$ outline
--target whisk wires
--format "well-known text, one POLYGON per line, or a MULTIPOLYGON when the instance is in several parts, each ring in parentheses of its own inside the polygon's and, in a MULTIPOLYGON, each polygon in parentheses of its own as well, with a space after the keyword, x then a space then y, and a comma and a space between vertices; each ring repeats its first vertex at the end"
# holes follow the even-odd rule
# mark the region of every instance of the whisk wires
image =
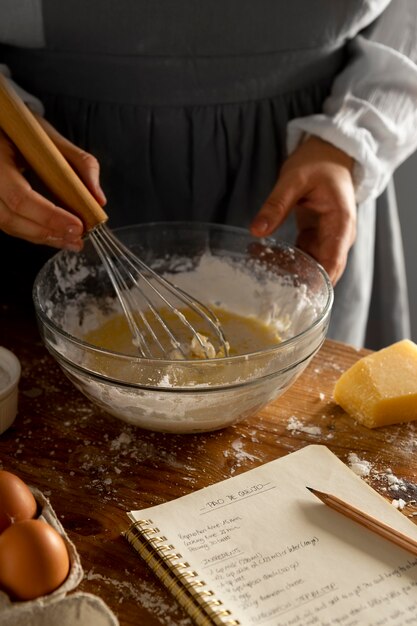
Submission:
POLYGON ((217 317, 211 309, 175 285, 148 266, 115 236, 104 222, 92 229, 89 234, 93 245, 108 274, 132 335, 132 342, 137 348, 141 357, 154 358, 158 355, 162 358, 189 358, 189 345, 178 339, 177 322, 173 330, 168 318, 179 322, 189 333, 193 342, 197 342, 201 354, 208 358, 218 355, 228 356, 228 344, 217 317), (209 347, 204 334, 199 332, 182 311, 192 311, 206 329, 210 339, 209 347), (215 355, 210 341, 215 337, 215 355), (161 312, 169 312, 168 316, 161 312))

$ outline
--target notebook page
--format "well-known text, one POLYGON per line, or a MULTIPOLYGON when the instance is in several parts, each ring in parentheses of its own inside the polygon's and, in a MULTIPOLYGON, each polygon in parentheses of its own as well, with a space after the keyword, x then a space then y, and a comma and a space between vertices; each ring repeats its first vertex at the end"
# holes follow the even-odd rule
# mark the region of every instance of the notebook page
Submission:
POLYGON ((307 486, 331 493, 378 518, 402 532, 417 539, 417 526, 379 495, 324 446, 312 445, 267 464, 165 504, 128 514, 132 520, 149 518, 206 585, 242 625, 290 626, 335 625, 381 626, 417 623, 417 558, 326 506, 307 490, 307 486))

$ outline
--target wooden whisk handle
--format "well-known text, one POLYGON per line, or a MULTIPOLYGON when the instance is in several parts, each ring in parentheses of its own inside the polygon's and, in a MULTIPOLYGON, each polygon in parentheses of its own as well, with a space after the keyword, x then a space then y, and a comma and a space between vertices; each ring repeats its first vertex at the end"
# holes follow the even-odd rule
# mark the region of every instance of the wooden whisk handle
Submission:
POLYGON ((34 116, 4 76, 0 74, 0 127, 20 151, 28 163, 46 185, 66 207, 82 219, 87 230, 107 221, 108 216, 69 164, 34 116))

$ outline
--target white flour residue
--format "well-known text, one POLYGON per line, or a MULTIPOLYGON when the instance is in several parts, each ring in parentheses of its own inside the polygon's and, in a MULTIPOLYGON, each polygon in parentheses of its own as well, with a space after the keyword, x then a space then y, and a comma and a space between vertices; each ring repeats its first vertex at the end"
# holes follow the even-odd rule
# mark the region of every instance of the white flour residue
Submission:
POLYGON ((293 432, 303 432, 312 435, 317 436, 321 435, 321 428, 317 426, 308 426, 304 425, 301 421, 294 416, 291 416, 288 421, 287 426, 287 430, 293 432))
POLYGON ((120 434, 120 435, 111 442, 110 446, 112 450, 119 450, 123 447, 128 445, 131 444, 133 439, 131 433, 124 431, 120 434))
MULTIPOLYGON (((192 626, 192 621, 188 618, 184 618, 179 621, 174 615, 177 609, 175 604, 169 604, 163 600, 162 594, 158 593, 158 589, 146 582, 142 581, 136 585, 129 580, 123 581, 105 576, 91 570, 85 574, 85 579, 89 581, 98 581, 107 586, 111 586, 114 593, 118 599, 118 603, 121 604, 128 598, 132 598, 135 602, 142 606, 151 613, 158 616, 160 623, 166 626, 192 626)), ((130 573, 125 571, 126 575, 130 573)))
MULTIPOLYGON (((358 476, 373 484, 378 483, 377 490, 391 496, 391 502, 394 507, 401 511, 408 506, 412 505, 415 507, 417 503, 416 498, 417 486, 410 482, 395 475, 390 467, 383 470, 376 469, 375 466, 368 461, 360 458, 356 453, 352 452, 348 456, 348 465, 358 476)), ((417 513, 412 511, 408 516, 415 517, 417 513)))
POLYGON ((235 261, 229 257, 215 256, 207 252, 200 257, 198 264, 190 271, 175 273, 165 273, 164 276, 199 300, 237 313, 243 316, 255 316, 266 324, 274 327, 284 339, 298 333, 312 323, 317 313, 317 303, 313 302, 304 285, 295 286, 288 281, 271 272, 265 271, 265 267, 258 261, 239 258, 235 261))
POLYGON ((371 463, 365 460, 359 458, 356 453, 350 453, 348 456, 348 463, 351 470, 357 475, 361 477, 369 476, 371 471, 372 467, 371 463))
MULTIPOLYGON (((233 475, 242 465, 246 465, 249 462, 262 462, 261 458, 251 453, 247 452, 244 448, 244 440, 238 438, 231 442, 230 446, 224 449, 223 454, 224 458, 229 459, 228 465, 230 474, 233 475)), ((250 440, 252 444, 258 441, 252 436, 250 440)))
POLYGON ((334 370, 339 373, 343 373, 345 370, 344 366, 329 359, 326 363, 325 367, 321 366, 320 365, 314 368, 314 373, 319 375, 323 375, 324 371, 327 369, 334 370))
POLYGON ((407 503, 406 502, 406 501, 400 498, 398 499, 393 499, 392 501, 392 505, 399 510, 403 510, 407 503))
POLYGON ((174 386, 172 382, 170 375, 169 377, 169 372, 167 372, 160 377, 159 382, 159 386, 165 388, 173 387, 174 386))
MULTIPOLYGON (((244 450, 244 445, 242 440, 236 439, 231 445, 235 453, 234 457, 238 460, 242 460, 259 461, 260 459, 254 455, 249 453, 244 450)), ((226 453, 228 451, 225 451, 225 456, 227 456, 226 453)))
POLYGON ((388 468, 385 475, 388 486, 391 491, 406 491, 406 488, 405 481, 395 475, 394 474, 390 468, 388 468))
POLYGON ((54 263, 53 266, 56 282, 62 289, 71 288, 74 283, 78 283, 83 281, 89 277, 90 272, 89 268, 84 265, 81 260, 81 257, 75 254, 67 252, 64 252, 60 254, 63 258, 62 264, 54 263))

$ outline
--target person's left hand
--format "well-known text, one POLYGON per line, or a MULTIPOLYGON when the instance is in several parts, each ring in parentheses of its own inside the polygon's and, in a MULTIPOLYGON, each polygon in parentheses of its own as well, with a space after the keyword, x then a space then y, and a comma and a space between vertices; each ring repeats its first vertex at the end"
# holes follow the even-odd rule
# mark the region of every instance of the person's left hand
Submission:
POLYGON ((333 284, 337 282, 345 269, 348 253, 356 237, 356 205, 352 177, 353 159, 333 145, 315 137, 311 136, 294 151, 283 164, 276 184, 271 193, 252 222, 250 229, 255 236, 261 237, 269 235, 283 223, 291 211, 295 211, 298 233, 296 245, 316 259, 326 270, 333 284))

